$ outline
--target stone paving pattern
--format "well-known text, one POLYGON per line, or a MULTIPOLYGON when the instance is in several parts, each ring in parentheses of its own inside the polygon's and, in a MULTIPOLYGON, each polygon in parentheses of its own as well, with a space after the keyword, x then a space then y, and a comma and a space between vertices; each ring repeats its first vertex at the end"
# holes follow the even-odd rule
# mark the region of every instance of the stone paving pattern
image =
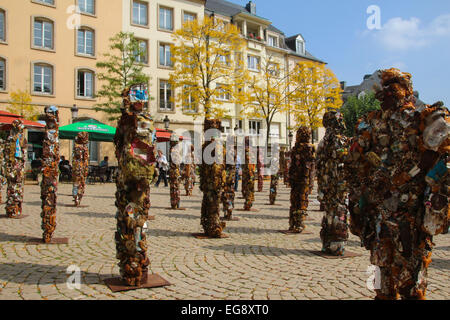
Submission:
MULTIPOLYGON (((264 193, 255 192, 255 206, 260 212, 233 212, 241 221, 228 222, 225 232, 230 238, 199 240, 190 235, 201 231, 200 220, 201 195, 197 184, 191 197, 182 196, 181 205, 187 211, 173 211, 165 209, 170 206, 169 189, 162 186, 151 190, 152 207, 149 214, 156 216, 156 220, 150 222, 148 234, 148 254, 151 262, 150 271, 160 275, 173 284, 168 287, 112 293, 102 280, 119 275, 113 238, 115 230, 115 183, 88 185, 81 204, 89 207, 75 208, 62 206, 72 203, 71 184, 60 183, 58 193, 57 229, 53 237, 69 237, 69 245, 29 245, 25 243, 29 238, 41 237, 41 213, 40 187, 35 185, 26 184, 23 213, 30 216, 20 220, 0 219, 0 299, 12 300, 21 299, 169 299, 277 299, 372 299, 375 294, 366 287, 367 276, 366 271, 370 263, 368 251, 360 247, 358 238, 351 235, 346 248, 363 256, 343 259, 328 259, 312 254, 308 250, 321 250, 321 243, 319 235, 321 217, 315 191, 311 196, 307 229, 312 234, 286 235, 278 231, 288 229, 289 204, 289 189, 280 183, 277 203, 282 206, 267 206, 269 181, 265 181, 264 193), (69 265, 77 265, 81 269, 82 283, 80 289, 69 289, 66 284, 68 275, 66 271, 69 265)), ((450 299, 450 257, 450 234, 435 237, 435 246, 429 271, 428 300, 450 299)), ((244 199, 237 199, 237 208, 243 208, 244 199)), ((0 214, 5 214, 3 203, 0 207, 0 214)))

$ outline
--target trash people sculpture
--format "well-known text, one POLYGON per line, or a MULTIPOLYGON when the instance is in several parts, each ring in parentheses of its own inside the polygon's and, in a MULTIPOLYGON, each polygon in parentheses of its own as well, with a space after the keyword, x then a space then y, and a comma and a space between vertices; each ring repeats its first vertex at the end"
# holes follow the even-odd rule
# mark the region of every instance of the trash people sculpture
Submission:
POLYGON ((258 182, 257 186, 258 188, 258 192, 262 192, 263 190, 264 181, 263 170, 264 166, 263 162, 263 158, 262 149, 258 147, 257 156, 257 178, 258 182))
POLYGON ((72 191, 73 199, 75 206, 79 206, 82 198, 84 194, 86 183, 86 179, 88 174, 89 154, 87 145, 89 141, 89 136, 88 132, 79 132, 76 137, 75 140, 72 165, 72 172, 73 186, 72 191))
MULTIPOLYGON (((236 175, 236 155, 237 153, 234 147, 230 150, 226 149, 226 146, 224 146, 225 162, 225 168, 226 176, 223 190, 221 198, 222 200, 224 215, 224 220, 228 221, 233 220, 232 213, 234 208, 235 194, 235 188, 234 190, 236 175)), ((229 135, 228 140, 227 146, 236 146, 236 137, 229 135)))
POLYGON ((170 140, 170 156, 171 158, 169 170, 170 199, 171 207, 173 209, 180 209, 180 183, 181 175, 180 171, 181 155, 179 140, 178 136, 172 133, 170 140))
POLYGON ((119 260, 120 276, 127 286, 141 286, 147 282, 149 260, 147 256, 147 246, 146 235, 144 231, 150 206, 150 187, 149 183, 154 175, 155 159, 153 139, 153 121, 145 106, 148 100, 148 92, 146 88, 142 89, 143 86, 136 86, 129 89, 125 89, 122 95, 123 99, 122 114, 117 126, 117 130, 114 139, 115 151, 119 169, 116 184, 117 229, 115 234, 116 256, 119 260))
POLYGON ((290 160, 291 164, 289 167, 289 183, 291 187, 290 200, 289 233, 301 233, 306 227, 304 222, 307 216, 308 200, 310 185, 309 183, 311 166, 315 159, 314 146, 309 143, 311 135, 310 129, 306 127, 301 127, 297 130, 296 137, 296 141, 294 146, 290 152, 290 160))
POLYGON ((322 251, 328 254, 340 256, 344 255, 345 245, 348 238, 347 211, 347 206, 346 202, 347 196, 345 179, 344 164, 347 155, 348 139, 343 134, 345 127, 343 123, 341 114, 335 111, 327 111, 323 117, 323 125, 326 130, 325 135, 317 151, 317 174, 319 183, 318 198, 320 202, 324 204, 325 213, 322 222, 322 228, 320 232, 320 236, 322 240, 322 251))
POLYGON ((269 202, 270 205, 274 205, 276 200, 277 195, 277 191, 281 168, 279 166, 279 157, 278 155, 274 155, 271 160, 271 170, 276 168, 276 172, 272 174, 271 175, 270 185, 269 202))
POLYGON ((7 180, 6 178, 5 159, 4 155, 5 149, 5 141, 2 139, 0 139, 0 204, 2 204, 2 191, 1 193, 4 183, 5 185, 7 180))
POLYGON ((45 134, 43 142, 43 152, 42 171, 43 175, 41 185, 41 189, 42 211, 41 215, 42 221, 41 227, 43 231, 43 243, 50 243, 54 232, 56 228, 56 203, 57 199, 58 173, 59 169, 58 165, 59 159, 59 113, 58 108, 54 106, 50 106, 45 109, 45 120, 46 124, 45 129, 45 134))
POLYGON ((244 199, 245 199, 244 208, 245 211, 250 211, 252 206, 255 199, 254 195, 255 189, 255 180, 256 168, 254 156, 250 147, 250 139, 247 135, 244 140, 245 146, 244 144, 245 150, 245 160, 242 164, 242 191, 244 199))
POLYGON ((191 196, 193 193, 194 186, 195 180, 195 169, 196 165, 195 164, 194 151, 194 147, 192 144, 190 147, 190 151, 186 158, 188 158, 184 166, 183 173, 185 192, 186 190, 186 196, 191 196))
POLYGON ((217 119, 209 119, 205 118, 204 123, 204 131, 207 132, 212 129, 217 131, 217 136, 210 137, 209 141, 205 141, 202 146, 203 156, 207 153, 209 154, 205 149, 211 150, 211 156, 220 159, 220 161, 215 161, 211 164, 204 160, 200 166, 200 189, 203 193, 203 196, 201 210, 201 223, 206 237, 217 238, 222 237, 222 232, 226 225, 225 222, 220 221, 220 198, 225 180, 225 174, 223 162, 223 158, 220 154, 216 156, 216 152, 222 153, 221 148, 213 148, 216 144, 216 140, 220 135, 221 122, 217 119))
POLYGON ((20 218, 22 214, 22 208, 25 174, 26 147, 27 141, 24 135, 24 126, 21 120, 17 119, 12 122, 11 131, 6 143, 5 152, 5 157, 7 185, 7 200, 5 208, 6 210, 6 216, 9 218, 20 218))
MULTIPOLYGON (((377 91, 376 96, 381 102, 381 110, 372 112, 358 124, 357 133, 349 152, 349 169, 357 168, 359 175, 353 173, 353 178, 361 181, 359 185, 363 191, 351 189, 351 231, 361 238, 362 244, 370 253, 370 262, 379 268, 380 278, 380 286, 376 290, 376 299, 425 299, 427 284, 427 270, 430 263, 433 245, 433 236, 448 232, 449 222, 448 192, 449 188, 449 111, 440 103, 416 107, 410 75, 395 68, 381 71, 381 90, 377 91), (355 194, 359 194, 360 198, 355 200, 355 194)), ((359 186, 352 181, 351 187, 359 186)))

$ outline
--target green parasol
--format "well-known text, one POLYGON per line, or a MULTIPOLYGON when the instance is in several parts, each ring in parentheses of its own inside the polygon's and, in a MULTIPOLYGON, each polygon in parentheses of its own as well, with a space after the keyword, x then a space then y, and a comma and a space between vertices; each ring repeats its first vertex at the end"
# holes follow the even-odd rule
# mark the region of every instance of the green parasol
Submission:
POLYGON ((77 136, 78 132, 89 132, 89 141, 99 141, 112 142, 116 131, 116 128, 109 126, 98 121, 93 119, 92 119, 82 121, 73 123, 69 125, 63 126, 59 128, 59 139, 69 139, 73 140, 77 136))

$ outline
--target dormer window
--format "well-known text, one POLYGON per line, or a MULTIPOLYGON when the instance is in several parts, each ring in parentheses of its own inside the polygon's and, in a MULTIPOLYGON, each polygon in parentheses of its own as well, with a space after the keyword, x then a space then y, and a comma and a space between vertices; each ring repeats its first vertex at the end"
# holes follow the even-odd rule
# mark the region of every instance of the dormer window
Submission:
POLYGON ((278 38, 274 36, 268 36, 268 45, 274 47, 278 47, 278 38))
POLYGON ((305 43, 303 39, 299 38, 297 38, 296 43, 296 52, 300 54, 305 54, 305 43))

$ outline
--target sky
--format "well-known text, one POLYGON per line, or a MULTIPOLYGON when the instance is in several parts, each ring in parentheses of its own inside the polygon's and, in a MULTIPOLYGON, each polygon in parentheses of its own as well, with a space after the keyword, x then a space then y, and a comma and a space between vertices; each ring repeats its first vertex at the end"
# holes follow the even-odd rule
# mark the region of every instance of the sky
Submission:
MULTIPOLYGON (((378 69, 396 67, 403 71, 411 73, 414 89, 419 91, 420 99, 426 103, 431 104, 437 101, 442 101, 450 108, 450 0, 431 0, 427 1, 411 0, 317 0, 313 1, 297 0, 254 0, 257 15, 267 18, 276 27, 284 32, 287 37, 301 33, 306 41, 306 49, 314 56, 328 63, 328 67, 332 69, 340 81, 346 81, 348 85, 360 85, 365 74, 371 74, 378 69), (372 6, 378 6, 379 12, 378 26, 374 10, 367 11, 372 6)), ((244 7, 249 0, 228 0, 244 7)))

